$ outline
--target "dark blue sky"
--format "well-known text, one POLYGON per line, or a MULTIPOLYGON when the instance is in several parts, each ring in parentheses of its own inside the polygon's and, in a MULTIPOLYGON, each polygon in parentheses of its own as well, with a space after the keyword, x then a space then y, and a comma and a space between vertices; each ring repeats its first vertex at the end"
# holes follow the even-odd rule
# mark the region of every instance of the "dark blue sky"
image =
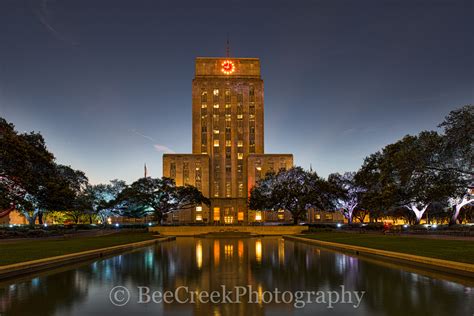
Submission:
POLYGON ((364 157, 407 134, 435 128, 449 111, 474 101, 474 2, 458 0, 437 1, 397 0, 246 1, 70 0, 0 0, 0 115, 15 124, 20 131, 40 131, 60 162, 85 171, 93 184, 119 178, 131 182, 142 175, 145 161, 152 176, 161 176, 161 148, 166 147, 175 152, 191 153, 191 86, 195 56, 224 56, 227 32, 231 41, 231 57, 260 57, 265 85, 265 150, 270 153, 293 153, 296 164, 315 169, 321 175, 358 169, 364 157))

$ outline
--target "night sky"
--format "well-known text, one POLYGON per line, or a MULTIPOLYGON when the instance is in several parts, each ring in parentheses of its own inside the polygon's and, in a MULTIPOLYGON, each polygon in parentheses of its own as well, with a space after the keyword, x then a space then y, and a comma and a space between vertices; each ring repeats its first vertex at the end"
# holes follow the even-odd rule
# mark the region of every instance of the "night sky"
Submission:
POLYGON ((311 165, 323 177, 330 173, 357 170, 366 156, 407 134, 435 128, 449 111, 474 101, 474 1, 449 0, 443 1, 326 0, 316 1, 238 1, 80 0, 0 0, 0 115, 16 125, 19 131, 40 131, 59 162, 85 171, 92 183, 105 182, 116 177, 130 182, 142 176, 145 161, 152 176, 161 176, 162 152, 191 153, 191 82, 194 75, 194 58, 198 56, 224 56, 227 33, 231 42, 231 57, 260 57, 265 88, 265 152, 270 153, 293 153, 296 164, 307 168, 311 165))

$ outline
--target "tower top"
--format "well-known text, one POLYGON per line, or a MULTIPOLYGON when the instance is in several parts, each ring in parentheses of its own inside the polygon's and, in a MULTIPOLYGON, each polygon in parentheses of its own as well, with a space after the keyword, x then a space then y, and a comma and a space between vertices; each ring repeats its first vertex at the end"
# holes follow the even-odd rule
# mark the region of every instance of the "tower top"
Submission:
POLYGON ((260 78, 260 60, 257 58, 243 58, 221 57, 197 57, 195 60, 195 77, 225 77, 229 78, 236 77, 247 77, 260 78))
POLYGON ((226 50, 226 57, 230 57, 230 46, 229 35, 227 34, 226 50))

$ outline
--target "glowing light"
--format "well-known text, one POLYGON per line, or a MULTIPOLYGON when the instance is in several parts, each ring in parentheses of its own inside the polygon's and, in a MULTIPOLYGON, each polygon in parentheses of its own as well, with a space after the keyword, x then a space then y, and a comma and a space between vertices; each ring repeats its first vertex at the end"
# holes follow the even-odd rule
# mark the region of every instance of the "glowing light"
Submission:
POLYGON ((202 221, 203 219, 201 214, 197 214, 196 217, 196 221, 202 221))
POLYGON ((108 224, 111 224, 112 222, 112 220, 110 216, 107 220, 108 224))
POLYGON ((439 225, 436 224, 432 225, 432 228, 436 229, 438 226, 439 225))
POLYGON ((261 221, 262 219, 262 215, 261 211, 257 211, 255 216, 255 220, 257 221, 261 221))
POLYGON ((408 225, 406 224, 402 226, 405 228, 408 228, 408 225))
POLYGON ((202 210, 202 206, 196 206, 196 212, 201 212, 202 210))
POLYGON ((201 240, 198 240, 196 246, 196 261, 198 269, 201 269, 202 265, 202 260, 203 256, 202 249, 202 244, 201 240))
POLYGON ((262 259, 262 244, 261 240, 256 240, 255 249, 256 257, 256 261, 259 263, 261 263, 262 259))
POLYGON ((148 222, 148 226, 152 226, 152 225, 151 221, 149 224, 148 222))
POLYGON ((213 247, 214 259, 214 263, 217 267, 219 265, 220 253, 220 243, 217 239, 216 241, 215 239, 213 247))
POLYGON ((45 222, 43 226, 46 227, 48 226, 45 222))
POLYGON ((118 222, 117 224, 116 222, 115 227, 119 227, 120 226, 118 222))
POLYGON ((230 60, 224 60, 221 65, 222 66, 221 70, 224 74, 228 75, 232 74, 235 70, 235 66, 233 62, 230 60))
POLYGON ((239 240, 238 243, 238 255, 241 260, 243 257, 244 249, 244 245, 242 240, 239 240))
POLYGON ((12 228, 14 226, 10 224, 9 227, 12 228))
POLYGON ((337 223, 337 225, 335 225, 339 228, 343 226, 342 225, 341 223, 337 223))
POLYGON ((226 258, 232 258, 233 256, 233 245, 229 244, 225 245, 224 246, 224 253, 226 258))

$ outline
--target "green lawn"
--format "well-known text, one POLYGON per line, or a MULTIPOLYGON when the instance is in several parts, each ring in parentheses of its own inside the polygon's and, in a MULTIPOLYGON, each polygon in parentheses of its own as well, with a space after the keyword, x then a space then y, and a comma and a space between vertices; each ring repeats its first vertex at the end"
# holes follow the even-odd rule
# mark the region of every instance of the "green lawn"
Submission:
POLYGON ((22 241, 7 243, 0 243, 0 266, 21 262, 68 254, 78 252, 97 249, 101 248, 154 239, 152 234, 144 232, 125 232, 110 235, 94 237, 82 237, 67 239, 41 240, 41 239, 36 240, 22 241))
POLYGON ((370 248, 397 252, 448 260, 474 264, 474 241, 454 240, 432 239, 412 237, 407 237, 391 236, 371 234, 363 234, 336 232, 322 232, 300 236, 319 240, 345 244, 370 248))

